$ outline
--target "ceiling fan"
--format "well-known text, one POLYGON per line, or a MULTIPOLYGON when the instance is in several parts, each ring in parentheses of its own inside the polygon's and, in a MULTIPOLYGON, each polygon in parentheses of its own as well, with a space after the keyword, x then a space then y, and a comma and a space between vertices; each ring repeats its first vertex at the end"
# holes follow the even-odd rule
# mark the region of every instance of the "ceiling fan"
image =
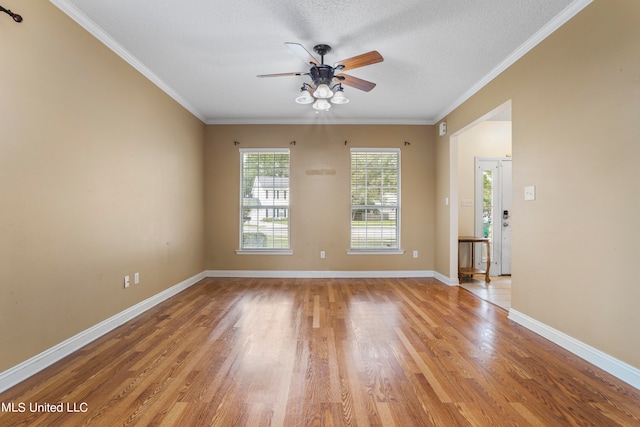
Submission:
POLYGON ((317 44, 313 49, 321 58, 320 62, 300 44, 288 42, 284 44, 297 56, 305 62, 310 68, 308 72, 296 72, 260 75, 256 77, 272 77, 308 75, 313 83, 303 83, 301 90, 302 94, 295 99, 298 104, 313 104, 313 108, 317 110, 326 111, 331 107, 331 103, 336 104, 343 104, 349 102, 348 98, 344 95, 342 84, 367 92, 376 87, 375 83, 342 73, 344 71, 382 62, 384 58, 376 51, 372 51, 350 58, 336 62, 331 66, 324 63, 324 56, 331 51, 331 46, 324 44, 317 44))

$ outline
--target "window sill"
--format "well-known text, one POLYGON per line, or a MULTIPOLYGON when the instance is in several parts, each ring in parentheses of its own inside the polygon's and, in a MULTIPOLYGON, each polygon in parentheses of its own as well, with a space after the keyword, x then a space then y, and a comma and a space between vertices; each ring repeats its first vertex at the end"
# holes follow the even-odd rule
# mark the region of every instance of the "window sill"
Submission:
POLYGON ((238 255, 293 255, 293 250, 287 249, 241 249, 234 252, 238 255))
POLYGON ((405 250, 397 249, 391 249, 387 250, 383 249, 377 250, 365 250, 367 249, 361 250, 352 249, 347 251, 347 255, 403 255, 405 252, 405 250))

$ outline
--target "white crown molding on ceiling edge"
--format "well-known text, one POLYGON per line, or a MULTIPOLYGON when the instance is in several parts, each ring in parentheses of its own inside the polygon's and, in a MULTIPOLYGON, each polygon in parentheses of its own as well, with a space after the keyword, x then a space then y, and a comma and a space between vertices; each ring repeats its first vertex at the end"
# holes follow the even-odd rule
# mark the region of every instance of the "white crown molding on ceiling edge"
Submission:
MULTIPOLYGON (((428 120, 408 119, 346 119, 319 117, 316 120, 308 118, 302 118, 276 119, 272 120, 268 119, 211 119, 204 122, 208 125, 258 125, 262 124, 266 125, 270 124, 279 125, 306 125, 310 124, 323 125, 422 125, 434 125, 436 122, 428 120)), ((323 115, 320 112, 319 116, 323 115)))
POLYGON ((266 120, 230 120, 206 119, 191 105, 153 73, 142 63, 125 49, 77 8, 66 0, 48 0, 147 78, 177 102, 206 124, 388 124, 409 125, 433 125, 441 120, 471 97, 519 59, 590 4, 594 0, 575 0, 561 12, 519 47, 496 67, 457 99, 434 120, 427 119, 423 121, 405 120, 363 120, 357 121, 327 120, 320 123, 316 120, 308 119, 272 121, 266 120))
POLYGON ((65 0, 49 0, 49 1, 115 53, 178 103, 203 122, 207 120, 191 105, 169 86, 165 83, 134 56, 118 43, 101 28, 97 25, 82 12, 72 4, 65 0))
POLYGON ((575 0, 556 16, 526 41, 479 81, 471 87, 442 112, 434 122, 436 124, 461 105, 513 64, 581 11, 594 0, 575 0))
POLYGON ((426 119, 422 121, 414 120, 376 120, 344 121, 332 119, 319 123, 305 119, 296 119, 276 121, 261 120, 257 121, 239 120, 208 120, 205 124, 307 124, 311 123, 324 124, 386 124, 409 125, 434 125, 440 121, 470 98, 536 46, 568 21, 594 0, 574 0, 571 4, 539 30, 479 81, 471 87, 458 98, 435 119, 426 119))

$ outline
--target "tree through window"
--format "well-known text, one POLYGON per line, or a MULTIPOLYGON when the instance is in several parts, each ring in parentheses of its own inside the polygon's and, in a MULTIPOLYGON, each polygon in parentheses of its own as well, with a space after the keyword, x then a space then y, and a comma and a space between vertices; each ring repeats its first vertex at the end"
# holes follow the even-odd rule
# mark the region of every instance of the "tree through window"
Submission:
POLYGON ((351 154, 351 250, 399 250, 400 176, 400 151, 396 149, 359 149, 353 148, 351 154))

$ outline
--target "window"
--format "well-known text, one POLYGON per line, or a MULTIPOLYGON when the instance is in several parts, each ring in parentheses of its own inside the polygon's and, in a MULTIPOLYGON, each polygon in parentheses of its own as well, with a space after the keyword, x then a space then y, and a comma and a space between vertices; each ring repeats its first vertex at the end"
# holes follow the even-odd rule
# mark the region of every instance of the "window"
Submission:
POLYGON ((241 189, 240 250, 265 250, 271 252, 290 249, 289 234, 289 199, 276 197, 281 191, 289 191, 290 154, 288 149, 240 149, 241 163, 241 189))
POLYGON ((399 225, 400 203, 400 151, 396 149, 351 149, 351 250, 355 252, 363 250, 384 251, 400 251, 399 237, 400 233, 399 225))

